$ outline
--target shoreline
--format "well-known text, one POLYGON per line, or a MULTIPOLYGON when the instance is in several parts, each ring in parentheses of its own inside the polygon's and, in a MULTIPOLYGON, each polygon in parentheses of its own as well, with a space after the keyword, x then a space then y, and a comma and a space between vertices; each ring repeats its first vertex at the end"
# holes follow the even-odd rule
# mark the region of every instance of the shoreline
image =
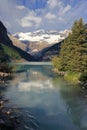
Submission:
POLYGON ((11 77, 11 73, 1 72, 0 73, 0 84, 5 83, 6 80, 7 82, 8 77, 11 77))
POLYGON ((11 130, 9 129, 13 130, 17 130, 15 129, 21 130, 17 127, 19 127, 20 122, 18 118, 18 117, 13 114, 15 112, 14 108, 10 108, 7 106, 6 105, 8 104, 9 100, 4 98, 4 96, 0 95, 0 130, 11 130))
POLYGON ((63 76, 67 73, 63 71, 58 71, 58 69, 54 68, 53 67, 52 71, 57 74, 61 76, 63 76))
POLYGON ((58 69, 54 68, 53 67, 52 71, 60 76, 63 76, 66 81, 71 82, 69 83, 76 85, 74 84, 78 84, 82 89, 87 89, 87 74, 85 75, 79 72, 78 73, 74 72, 68 72, 58 71, 58 69))

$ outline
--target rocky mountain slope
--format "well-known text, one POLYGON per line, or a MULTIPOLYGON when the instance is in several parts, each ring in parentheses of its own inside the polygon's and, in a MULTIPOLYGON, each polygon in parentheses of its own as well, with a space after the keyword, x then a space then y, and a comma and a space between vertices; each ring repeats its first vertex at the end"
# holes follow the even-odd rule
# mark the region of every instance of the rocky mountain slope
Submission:
POLYGON ((29 54, 25 51, 25 45, 22 44, 17 40, 10 35, 11 34, 8 35, 6 27, 5 27, 1 21, 0 22, 0 43, 2 43, 17 51, 20 55, 21 57, 22 58, 26 60, 31 61, 35 60, 34 57, 29 54), (21 46, 21 47, 20 48, 20 46, 21 46))
POLYGON ((25 51, 26 51, 26 45, 23 43, 22 43, 15 37, 10 34, 8 34, 8 36, 12 42, 14 46, 15 46, 25 51))
POLYGON ((71 31, 69 30, 60 31, 56 30, 47 30, 49 31, 42 30, 38 30, 33 32, 28 32, 24 33, 22 32, 14 34, 15 38, 16 37, 21 41, 26 43, 30 43, 33 42, 31 43, 38 42, 45 42, 49 44, 53 44, 59 42, 64 39, 66 38, 64 37, 67 37, 69 32, 71 31))
POLYGON ((47 48, 51 46, 56 43, 58 43, 63 40, 67 37, 70 31, 70 30, 59 31, 57 30, 47 30, 49 31, 41 30, 36 30, 38 31, 23 33, 24 32, 17 33, 12 36, 14 36, 23 43, 25 43, 27 45, 26 49, 27 47, 26 51, 32 55, 36 54, 37 53, 43 49, 47 48))
POLYGON ((60 51, 61 45, 63 41, 62 41, 58 43, 56 43, 50 46, 43 49, 37 53, 34 54, 34 55, 36 58, 37 59, 40 61, 49 61, 53 58, 51 57, 58 55, 60 51))
POLYGON ((70 31, 70 30, 59 31, 53 30, 48 31, 42 30, 38 30, 34 32, 22 33, 18 33, 14 35, 12 35, 9 33, 7 33, 7 30, 1 21, 0 23, 0 43, 2 43, 12 48, 18 52, 22 58, 28 61, 50 61, 51 59, 54 55, 58 55, 58 53, 59 53, 62 41, 67 37, 70 31))

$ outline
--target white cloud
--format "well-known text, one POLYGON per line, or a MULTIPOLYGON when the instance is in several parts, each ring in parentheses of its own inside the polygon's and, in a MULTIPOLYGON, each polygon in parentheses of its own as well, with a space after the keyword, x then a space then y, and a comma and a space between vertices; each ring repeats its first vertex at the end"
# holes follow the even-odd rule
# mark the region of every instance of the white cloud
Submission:
POLYGON ((49 19, 53 19, 56 18, 56 15, 49 12, 49 13, 46 14, 45 18, 49 19))
POLYGON ((58 17, 58 21, 59 20, 63 22, 65 21, 62 17, 58 17))
POLYGON ((59 0, 48 0, 47 3, 50 9, 51 8, 55 8, 57 5, 59 0))
POLYGON ((72 6, 68 5, 63 9, 62 14, 64 14, 70 10, 72 8, 70 7, 72 6))
POLYGON ((32 27, 34 25, 35 26, 39 26, 42 20, 40 17, 36 16, 36 13, 33 11, 29 11, 29 13, 24 17, 20 20, 20 25, 23 27, 32 27))
MULTIPOLYGON (((8 29, 9 32, 13 32, 13 33, 21 31, 27 32, 25 31, 30 31, 43 28, 44 29, 63 29, 71 27, 72 24, 74 20, 79 18, 82 17, 86 20, 87 20, 87 0, 81 0, 77 2, 75 6, 72 7, 70 4, 70 2, 65 4, 65 0, 42 0, 47 2, 43 9, 43 4, 41 6, 42 8, 35 9, 36 7, 34 9, 30 6, 36 5, 37 0, 30 0, 31 1, 27 3, 32 5, 29 6, 29 7, 22 4, 25 0, 3 0, 2 1, 0 0, 0 20, 5 24, 8 29), (16 4, 19 2, 21 4, 16 4)), ((37 6, 39 6, 38 4, 37 6)), ((27 1, 29 0, 26 0, 27 1)), ((38 0, 39 1, 41 0, 38 0)), ((42 3, 40 2, 42 4, 43 2, 42 3)))
POLYGON ((28 17, 23 18, 20 22, 19 20, 18 23, 23 27, 32 27, 33 26, 32 21, 31 23, 28 19, 28 17))
POLYGON ((11 26, 9 22, 7 21, 5 21, 5 25, 9 27, 10 29, 11 26))
POLYGON ((25 9, 25 6, 19 5, 21 6, 16 6, 16 8, 20 10, 25 9))

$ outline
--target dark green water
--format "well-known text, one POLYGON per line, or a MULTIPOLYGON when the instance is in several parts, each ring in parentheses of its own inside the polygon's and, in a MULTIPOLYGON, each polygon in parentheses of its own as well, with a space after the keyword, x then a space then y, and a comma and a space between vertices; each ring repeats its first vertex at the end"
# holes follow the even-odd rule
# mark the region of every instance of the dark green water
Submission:
POLYGON ((77 86, 74 86, 66 82, 62 77, 58 76, 51 71, 52 70, 52 66, 44 65, 16 65, 17 72, 14 76, 14 78, 10 81, 9 86, 4 92, 5 97, 10 99, 10 105, 12 104, 22 112, 23 119, 26 125, 23 129, 24 130, 28 130, 26 129, 32 130, 39 130, 37 129, 44 130, 87 130, 87 100, 86 96, 82 90, 77 86), (35 122, 37 124, 33 125, 32 126, 33 129, 29 129, 29 124, 30 120, 35 122), (30 117, 31 113, 33 115, 30 117))

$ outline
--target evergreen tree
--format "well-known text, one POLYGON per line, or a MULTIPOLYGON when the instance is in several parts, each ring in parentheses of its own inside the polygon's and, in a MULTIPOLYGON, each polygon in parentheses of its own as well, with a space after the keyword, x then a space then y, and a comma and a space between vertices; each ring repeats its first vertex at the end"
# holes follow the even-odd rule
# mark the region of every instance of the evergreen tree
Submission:
POLYGON ((10 60, 9 56, 6 54, 5 53, 3 50, 2 46, 1 48, 1 43, 0 46, 0 72, 4 72, 8 73, 12 72, 12 68, 11 65, 10 67, 8 63, 10 60))
POLYGON ((80 72, 87 72, 87 30, 83 21, 82 18, 77 21, 75 21, 72 27, 71 33, 70 33, 68 37, 64 42, 61 47, 61 49, 59 57, 60 61, 59 59, 59 68, 57 69, 64 71, 80 72))

